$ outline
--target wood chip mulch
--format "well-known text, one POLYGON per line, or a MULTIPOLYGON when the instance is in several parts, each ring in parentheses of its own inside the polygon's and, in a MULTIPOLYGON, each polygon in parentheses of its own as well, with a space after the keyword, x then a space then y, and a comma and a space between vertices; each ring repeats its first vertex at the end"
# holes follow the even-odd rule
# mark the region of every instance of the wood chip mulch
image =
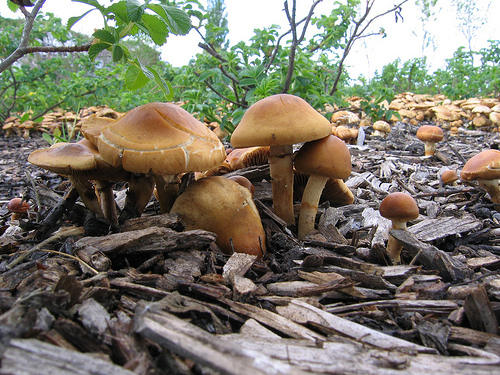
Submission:
MULTIPOLYGON (((203 230, 183 231, 183 223, 176 215, 158 214, 158 204, 153 198, 141 218, 132 219, 111 234, 106 223, 93 217, 80 202, 62 208, 57 225, 44 225, 69 187, 63 178, 31 166, 26 160, 31 151, 48 146, 36 133, 29 139, 14 137, 0 139, 2 154, 0 192, 0 374, 68 374, 330 374, 500 374, 500 214, 482 189, 473 184, 444 187, 439 178, 444 169, 460 170, 468 159, 484 149, 498 148, 498 134, 485 131, 464 131, 453 137, 447 134, 434 157, 423 157, 423 145, 415 136, 418 126, 397 122, 387 138, 373 137, 371 127, 365 128, 366 140, 362 146, 351 145, 353 172, 346 182, 356 198, 353 204, 334 208, 323 202, 317 216, 317 230, 303 241, 271 211, 272 202, 268 164, 230 172, 248 177, 256 187, 255 199, 267 235, 268 253, 261 261, 244 254, 223 255, 214 245, 215 234, 203 230), (377 214, 380 201, 392 191, 406 191, 417 200, 421 216, 408 224, 408 231, 390 232, 404 245, 402 265, 391 266, 385 248, 390 225, 377 214), (12 197, 23 195, 41 208, 13 223, 5 205, 12 197)), ((117 185, 116 198, 120 206, 126 186, 117 185)))

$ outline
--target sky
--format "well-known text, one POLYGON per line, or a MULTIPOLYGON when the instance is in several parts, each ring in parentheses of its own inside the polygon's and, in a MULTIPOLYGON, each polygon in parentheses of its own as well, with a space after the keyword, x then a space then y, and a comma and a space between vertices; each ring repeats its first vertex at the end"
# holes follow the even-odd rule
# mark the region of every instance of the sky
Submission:
MULTIPOLYGON (((423 49, 423 29, 419 17, 419 11, 412 0, 403 5, 402 13, 403 21, 395 22, 394 13, 378 19, 369 30, 378 31, 379 27, 383 27, 387 34, 386 38, 376 36, 359 40, 355 44, 346 61, 346 66, 352 78, 362 75, 371 79, 376 71, 380 72, 383 66, 400 58, 402 62, 415 58, 427 56, 429 70, 445 68, 445 58, 451 58, 458 47, 467 45, 467 41, 458 28, 454 10, 449 0, 439 0, 440 7, 437 20, 427 23, 426 28, 434 37, 434 46, 423 49)), ((248 41, 254 34, 254 29, 268 27, 273 24, 281 25, 283 32, 289 29, 284 9, 284 0, 254 0, 250 1, 236 0, 225 0, 228 23, 230 46, 242 41, 248 41)), ((185 36, 170 36, 165 46, 161 47, 162 59, 177 67, 187 64, 191 58, 202 51, 197 44, 202 40, 197 33, 193 31, 185 36)), ((495 22, 494 16, 500 14, 500 1, 477 0, 478 7, 484 8, 490 2, 489 12, 484 12, 486 24, 472 41, 472 46, 474 50, 486 47, 488 40, 498 40, 500 33, 500 23, 495 22)), ((89 8, 85 5, 67 0, 47 0, 42 9, 45 12, 51 12, 65 21, 68 17, 81 14, 89 8), (64 1, 68 6, 60 6, 64 1)), ((77 24, 74 29, 91 35, 94 29, 103 26, 99 14, 95 12, 77 24)), ((297 0, 297 20, 305 17, 313 0, 297 0)), ((334 0, 322 0, 315 9, 315 15, 329 14, 333 6, 334 0)), ((375 5, 372 15, 386 9, 396 1, 379 0, 375 5)), ((6 0, 0 0, 0 14, 5 17, 17 17, 7 7, 6 0)), ((317 29, 311 24, 308 35, 312 36, 317 29)), ((200 2, 206 4, 205 0, 200 2)))

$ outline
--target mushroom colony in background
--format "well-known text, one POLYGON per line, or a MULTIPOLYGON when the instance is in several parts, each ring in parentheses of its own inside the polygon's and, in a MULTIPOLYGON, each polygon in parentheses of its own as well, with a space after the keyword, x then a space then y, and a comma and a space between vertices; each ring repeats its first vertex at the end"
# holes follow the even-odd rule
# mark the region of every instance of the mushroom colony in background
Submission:
MULTIPOLYGON (((81 122, 80 130, 85 138, 75 143, 57 143, 48 148, 33 152, 28 159, 32 164, 67 177, 85 205, 96 215, 108 221, 112 230, 134 217, 139 217, 154 195, 159 203, 161 213, 174 213, 179 215, 188 229, 202 229, 216 233, 218 247, 225 253, 242 252, 263 257, 266 253, 266 233, 253 199, 254 187, 249 180, 241 176, 222 177, 228 173, 249 167, 268 164, 272 190, 273 212, 301 241, 315 232, 319 199, 327 199, 332 206, 353 204, 354 196, 344 182, 351 174, 351 158, 349 148, 363 143, 365 121, 352 112, 335 110, 330 120, 299 96, 279 93, 260 100, 248 108, 228 142, 226 134, 214 131, 178 105, 171 103, 151 103, 137 107, 115 118, 93 115, 81 122), (113 191, 114 184, 121 181, 128 185, 124 206, 118 208, 113 191), (301 201, 300 209, 294 209, 294 203, 301 201), (346 126, 354 122, 359 123, 357 128, 346 126)), ((443 128, 448 127, 451 136, 467 106, 454 108, 451 104, 431 105, 422 100, 411 108, 391 102, 406 121, 421 121, 432 114, 441 126, 422 125, 415 136, 425 144, 425 158, 433 158, 438 143, 443 140, 443 128)), ((500 203, 500 151, 486 150, 471 158, 464 166, 459 177, 453 169, 441 175, 443 184, 456 184, 458 180, 475 181, 487 191, 494 203, 500 203)), ((380 205, 380 215, 391 220, 393 229, 406 229, 406 223, 419 217, 419 209, 414 199, 403 191, 387 195, 380 205)), ((498 117, 486 115, 496 112, 487 107, 469 111, 478 126, 483 120, 493 123, 498 117)), ((401 245, 392 236, 388 236, 387 250, 394 264, 401 262, 401 245)), ((373 137, 384 139, 392 129, 386 121, 378 121, 373 124, 373 137)))

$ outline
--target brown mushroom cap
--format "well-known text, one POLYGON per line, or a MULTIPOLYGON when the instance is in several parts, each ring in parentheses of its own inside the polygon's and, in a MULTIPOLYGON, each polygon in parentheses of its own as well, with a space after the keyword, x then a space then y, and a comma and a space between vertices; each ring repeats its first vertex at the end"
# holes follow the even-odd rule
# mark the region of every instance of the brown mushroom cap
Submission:
POLYGON ((491 149, 489 150, 485 150, 469 159, 464 166, 461 172, 461 178, 467 181, 481 179, 489 180, 500 179, 500 151, 491 149))
POLYGON ((265 234, 258 211, 251 197, 250 191, 233 180, 220 176, 213 176, 200 179, 190 184, 182 194, 181 193, 172 206, 171 213, 178 213, 185 223, 188 230, 203 229, 217 234, 217 244, 224 253, 231 254, 233 251, 256 255, 260 258, 265 252, 265 234))
POLYGON ((444 134, 443 130, 440 127, 431 125, 423 125, 418 129, 417 134, 417 138, 422 141, 425 142, 439 142, 443 140, 444 134))
POLYGON ((405 222, 415 219, 419 216, 419 210, 416 202, 413 197, 407 194, 400 192, 396 192, 388 195, 383 199, 380 205, 379 209, 380 215, 386 218, 394 221, 405 222))
POLYGON ((351 173, 351 159, 348 146, 340 139, 332 134, 324 138, 305 143, 296 155, 294 161, 295 168, 300 172, 318 175, 330 178, 336 178, 343 179, 348 177, 351 173))
POLYGON ((234 147, 269 146, 292 145, 298 143, 310 141, 325 137, 331 133, 331 123, 302 98, 288 94, 277 94, 265 98, 255 103, 247 110, 231 136, 231 142, 234 147))
POLYGON ((91 179, 123 180, 127 178, 127 173, 121 169, 115 168, 103 160, 95 146, 86 139, 83 139, 78 142, 74 143, 59 142, 46 149, 37 150, 31 153, 28 158, 28 162, 42 168, 64 176, 77 175, 91 179))
POLYGON ((224 148, 217 136, 203 124, 182 108, 174 104, 154 102, 134 108, 114 123, 103 130, 98 140, 98 148, 104 160, 115 166, 122 165, 125 170, 137 173, 152 173, 160 175, 175 175, 180 173, 207 170, 216 166, 222 162, 226 156, 224 148))
POLYGON ((310 175, 303 194, 300 212, 298 230, 298 238, 303 239, 314 229, 315 219, 321 194, 326 184, 329 179, 338 179, 347 178, 351 172, 351 160, 349 150, 346 144, 340 139, 333 134, 325 138, 305 143, 298 152, 294 160, 296 170, 300 172, 309 173, 310 175))
POLYGON ((444 184, 453 184, 460 178, 454 170, 445 170, 441 175, 441 179, 444 184))
POLYGON ((30 206, 29 203, 18 197, 14 198, 12 198, 7 205, 7 208, 9 212, 14 213, 25 213, 29 210, 30 206))

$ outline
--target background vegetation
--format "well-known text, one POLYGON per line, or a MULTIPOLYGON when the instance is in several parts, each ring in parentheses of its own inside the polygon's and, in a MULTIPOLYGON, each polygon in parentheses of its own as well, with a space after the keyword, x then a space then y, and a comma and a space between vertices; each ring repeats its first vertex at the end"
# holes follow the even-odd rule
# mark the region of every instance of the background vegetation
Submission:
MULTIPOLYGON (((71 31, 52 14, 37 13, 29 39, 30 47, 52 47, 53 52, 25 53, 0 71, 0 122, 15 113, 29 112, 32 119, 36 120, 55 107, 72 110, 94 105, 107 105, 119 111, 125 111, 147 102, 169 100, 183 102, 186 109, 209 121, 217 121, 230 131, 235 127, 247 107, 263 97, 282 92, 299 95, 319 109, 328 103, 347 107, 346 98, 356 95, 364 98, 368 109, 379 109, 383 99, 391 101, 395 94, 407 91, 423 94, 443 94, 452 99, 480 96, 498 96, 500 92, 500 41, 492 40, 487 48, 475 51, 461 47, 447 61, 446 68, 430 73, 425 58, 403 61, 397 60, 387 65, 369 81, 362 77, 355 81, 347 75, 343 63, 353 44, 359 39, 383 34, 384 30, 370 31, 369 25, 374 19, 391 14, 397 18, 405 0, 390 6, 385 14, 373 14, 371 1, 350 0, 336 3, 329 15, 314 17, 314 2, 307 17, 299 20, 295 13, 295 1, 284 3, 291 29, 281 33, 276 25, 256 30, 251 40, 230 45, 226 39, 228 30, 223 0, 209 0, 207 10, 196 1, 151 1, 143 4, 130 0, 123 0, 106 9, 96 1, 82 1, 98 8, 107 21, 106 26, 91 37, 71 31), (157 47, 164 43, 170 34, 185 34, 190 30, 202 35, 201 52, 189 64, 175 68, 161 60, 157 47), (319 27, 319 32, 307 41, 304 36, 307 28, 313 24, 319 27), (69 46, 83 46, 85 53, 72 51, 69 46), (158 23, 164 25, 158 33, 158 23)), ((23 40, 24 21, 0 18, 0 54, 2 58, 15 54, 23 40)), ((422 6, 430 8, 435 1, 424 1, 422 6)), ((461 1, 462 6, 474 6, 473 2, 461 1)), ((384 112, 372 111, 382 118, 384 112)))

